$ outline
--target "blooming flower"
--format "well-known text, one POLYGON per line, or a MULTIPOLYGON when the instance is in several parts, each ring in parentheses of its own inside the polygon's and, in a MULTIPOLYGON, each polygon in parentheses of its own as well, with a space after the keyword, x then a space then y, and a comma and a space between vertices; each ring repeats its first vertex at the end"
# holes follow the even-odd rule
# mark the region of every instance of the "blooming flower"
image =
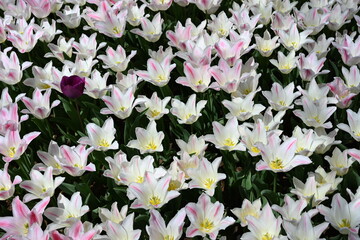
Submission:
POLYGON ((206 158, 201 158, 201 159, 197 168, 192 168, 188 170, 187 171, 187 175, 192 179, 189 183, 189 189, 196 188, 204 189, 209 196, 213 196, 215 191, 216 186, 218 182, 226 178, 226 175, 222 173, 218 173, 218 169, 221 161, 221 157, 217 157, 211 164, 206 158))
POLYGON ((309 213, 306 213, 302 214, 301 218, 297 224, 291 223, 293 222, 284 221, 283 225, 286 231, 289 238, 292 239, 320 239, 320 235, 325 231, 329 224, 328 222, 325 222, 318 225, 314 227, 311 222, 311 217, 309 213))
POLYGON ((0 217, 0 228, 4 230, 6 234, 2 235, 2 239, 11 238, 12 236, 16 236, 20 238, 27 236, 29 229, 32 225, 37 224, 41 225, 43 219, 42 215, 44 211, 50 200, 50 197, 46 197, 35 205, 31 211, 20 199, 17 195, 12 201, 11 208, 13 213, 13 217, 0 217))
POLYGON ((86 126, 88 137, 83 137, 78 140, 78 143, 82 144, 87 145, 93 146, 95 150, 102 151, 104 151, 118 149, 119 146, 117 141, 114 141, 115 137, 116 130, 114 127, 114 122, 112 118, 108 118, 104 123, 102 127, 100 127, 93 123, 90 123, 86 126))
POLYGON ((221 89, 228 93, 232 93, 236 91, 242 79, 241 80, 241 75, 242 61, 240 60, 236 61, 235 66, 231 67, 228 64, 225 60, 221 59, 220 58, 218 65, 219 66, 214 66, 209 69, 210 74, 215 78, 216 82, 212 83, 209 87, 219 91, 221 89))
POLYGON ((179 240, 182 235, 184 220, 186 216, 185 208, 181 208, 177 213, 169 222, 166 226, 163 218, 158 211, 154 209, 150 210, 150 213, 149 226, 146 226, 146 230, 149 235, 150 239, 164 239, 179 240))
POLYGON ((158 97, 156 92, 154 92, 151 97, 150 99, 145 96, 138 96, 138 99, 143 99, 144 101, 139 105, 141 106, 136 108, 137 112, 142 112, 146 110, 146 115, 150 121, 152 120, 156 120, 160 119, 163 115, 169 113, 169 111, 166 107, 166 106, 171 99, 171 97, 165 97, 163 100, 158 97))
POLYGON ((15 176, 14 180, 12 182, 8 171, 8 169, 9 163, 5 163, 4 168, 3 170, 0 170, 0 200, 5 200, 13 196, 13 195, 15 191, 15 185, 20 183, 22 180, 22 179, 19 175, 15 176))
POLYGON ((172 99, 171 104, 172 108, 170 110, 173 115, 177 117, 178 117, 178 122, 181 124, 191 124, 198 120, 199 117, 202 116, 201 111, 205 106, 207 102, 206 100, 202 100, 197 103, 196 102, 196 94, 192 94, 188 99, 186 103, 186 104, 174 98, 172 99))
POLYGON ((92 57, 92 58, 96 57, 97 51, 105 46, 106 44, 105 42, 101 42, 98 47, 97 45, 98 45, 96 38, 97 34, 95 33, 89 37, 84 34, 82 34, 79 40, 79 42, 74 42, 72 45, 75 50, 76 50, 75 54, 81 58, 85 58, 92 57))
MULTIPOLYGON (((306 208, 307 204, 307 202, 305 199, 301 199, 296 201, 292 199, 289 195, 285 195, 284 200, 284 204, 281 208, 279 205, 275 205, 275 204, 271 206, 273 210, 274 210, 281 214, 282 218, 287 221, 293 223, 298 224, 301 219, 302 215, 302 211, 306 208)), ((310 216, 317 214, 317 210, 312 209, 308 214, 312 214, 310 216)))
POLYGON ((25 105, 28 108, 21 111, 23 113, 28 113, 33 115, 37 118, 39 119, 43 119, 47 118, 50 114, 51 109, 59 105, 60 104, 60 100, 56 100, 50 105, 50 101, 51 89, 46 90, 43 96, 41 93, 41 90, 37 88, 33 91, 33 95, 32 99, 25 97, 25 96, 21 98, 21 100, 25 105))
POLYGON ((75 4, 72 9, 71 9, 69 5, 66 5, 63 11, 57 11, 56 14, 61 18, 57 21, 61 23, 62 23, 67 27, 71 29, 77 28, 80 24, 81 18, 79 5, 75 4))
POLYGON ((95 164, 91 163, 87 165, 88 156, 94 149, 95 148, 91 147, 87 149, 85 145, 79 145, 75 147, 75 146, 70 147, 66 145, 62 145, 60 148, 61 158, 60 160, 62 168, 69 174, 72 176, 80 176, 86 171, 95 171, 95 164))
POLYGON ((259 171, 266 170, 270 170, 274 172, 285 172, 289 171, 293 168, 300 165, 310 164, 312 162, 308 157, 300 155, 295 155, 297 138, 290 138, 286 140, 281 144, 280 139, 276 134, 273 133, 268 136, 268 145, 261 144, 263 143, 258 143, 257 146, 261 151, 262 160, 259 161, 256 165, 256 170, 259 171))
POLYGON ((275 217, 268 202, 263 208, 259 217, 257 218, 251 215, 246 217, 246 219, 248 222, 248 229, 251 231, 242 235, 241 239, 277 239, 280 237, 280 233, 282 220, 281 217, 275 218, 275 217))
POLYGON ((194 135, 190 135, 187 142, 186 142, 181 139, 175 139, 176 143, 180 149, 180 151, 176 154, 180 155, 184 152, 188 153, 190 155, 195 155, 201 157, 203 156, 208 145, 208 144, 205 143, 205 140, 203 136, 197 137, 193 134, 194 135))
POLYGON ((54 194, 55 190, 65 179, 65 177, 57 177, 53 180, 53 175, 52 173, 53 169, 52 167, 48 167, 45 171, 43 175, 38 171, 34 169, 31 170, 30 175, 31 180, 27 180, 22 182, 19 186, 24 189, 30 193, 25 194, 24 199, 25 203, 35 199, 43 199, 46 197, 52 197, 54 194))
POLYGON ((303 110, 305 111, 298 110, 294 110, 293 113, 298 117, 308 126, 317 128, 320 127, 326 128, 330 128, 332 127, 332 123, 330 122, 326 122, 331 115, 336 111, 336 107, 327 107, 327 99, 320 99, 318 103, 319 104, 316 104, 305 97, 304 97, 300 100, 302 100, 303 110))
POLYGON ((290 51, 295 50, 293 51, 298 51, 302 46, 303 44, 308 43, 314 41, 309 38, 307 38, 308 35, 312 33, 313 30, 306 30, 300 33, 299 32, 297 26, 297 24, 293 23, 290 28, 288 33, 282 30, 279 31, 280 42, 282 43, 284 47, 290 51))
POLYGON ((276 36, 272 38, 271 37, 270 33, 266 30, 264 33, 264 37, 262 38, 257 34, 254 35, 256 42, 256 48, 260 53, 261 55, 265 57, 269 57, 273 52, 273 50, 280 46, 280 43, 277 43, 277 41, 279 37, 277 36, 276 36))
POLYGON ((142 30, 138 29, 139 28, 133 29, 130 31, 133 33, 142 36, 146 40, 150 42, 155 42, 159 40, 162 33, 162 29, 161 28, 163 21, 159 12, 153 17, 153 19, 151 22, 148 18, 144 17, 140 20, 141 24, 142 30))
POLYGON ((275 66, 284 74, 288 74, 296 67, 295 63, 296 63, 298 57, 295 57, 295 51, 290 51, 290 53, 286 56, 280 51, 278 51, 278 60, 273 59, 269 60, 271 64, 272 63, 275 66))
POLYGON ((92 240, 98 233, 102 231, 101 229, 94 228, 87 231, 84 228, 85 223, 84 225, 80 220, 78 220, 68 228, 65 236, 56 231, 51 232, 51 237, 54 239, 66 239, 68 238, 74 240, 92 240))
POLYGON ((337 147, 333 150, 331 158, 330 156, 325 156, 324 159, 330 164, 330 168, 332 171, 336 171, 336 172, 338 176, 342 176, 346 174, 348 171, 350 167, 355 160, 354 158, 348 158, 348 151, 343 151, 343 152, 338 148, 337 147))
POLYGON ((123 221, 126 217, 126 216, 128 209, 128 205, 124 205, 121 209, 120 212, 117 206, 118 205, 117 202, 114 202, 111 206, 111 211, 105 208, 100 208, 99 211, 99 216, 102 222, 103 223, 107 223, 105 222, 110 221, 115 223, 119 223, 123 221))
POLYGON ((254 146, 258 143, 263 143, 265 146, 267 143, 267 131, 263 122, 261 119, 257 119, 255 124, 253 125, 253 129, 251 132, 248 127, 243 125, 239 126, 240 136, 241 136, 241 140, 245 145, 249 152, 251 156, 256 156, 260 155, 261 150, 254 146))
POLYGON ((169 175, 166 176, 157 180, 151 172, 145 172, 144 182, 140 183, 131 183, 128 189, 128 197, 135 200, 130 207, 135 209, 140 208, 149 209, 160 208, 169 201, 174 198, 178 197, 181 194, 177 191, 172 190, 168 191, 170 180, 171 182, 171 176, 169 175))
POLYGON ((85 85, 85 79, 84 77, 80 77, 76 75, 71 75, 73 76, 63 76, 60 84, 62 93, 66 96, 70 98, 76 98, 80 97, 83 93, 85 85))
POLYGON ((113 114, 117 117, 121 119, 124 119, 130 116, 134 107, 139 104, 144 100, 142 99, 135 99, 134 94, 135 90, 133 88, 129 88, 125 91, 121 91, 119 88, 114 85, 113 86, 111 92, 111 96, 103 96, 102 99, 105 103, 107 107, 108 108, 102 108, 100 112, 102 113, 100 114, 113 114))
POLYGON ((214 121, 212 124, 213 128, 213 133, 215 134, 209 134, 205 136, 205 140, 210 142, 214 144, 216 148, 218 148, 224 150, 232 151, 234 150, 245 151, 245 146, 239 141, 240 137, 240 132, 238 128, 238 121, 235 117, 231 117, 224 126, 222 125, 218 122, 214 121))
POLYGON ((74 192, 70 199, 67 198, 60 193, 57 199, 57 203, 58 207, 51 207, 47 208, 44 214, 49 219, 53 222, 48 227, 48 229, 55 229, 65 227, 70 227, 79 220, 83 215, 89 211, 89 207, 86 205, 83 206, 81 197, 79 192, 74 192))
POLYGON ((108 47, 106 50, 106 55, 99 55, 96 57, 100 59, 104 62, 103 68, 107 69, 108 68, 116 72, 121 72, 125 70, 128 66, 128 64, 132 58, 136 55, 137 51, 136 50, 132 51, 127 57, 126 54, 125 49, 120 45, 118 45, 115 51, 112 47, 108 47))
POLYGON ((166 170, 160 167, 158 168, 154 168, 154 158, 151 156, 147 156, 141 160, 141 156, 135 155, 129 160, 131 161, 124 161, 121 163, 121 167, 119 175, 120 177, 121 183, 126 185, 128 186, 132 183, 136 182, 137 183, 143 183, 144 181, 146 172, 149 172, 153 174, 156 179, 162 177, 166 174, 166 170))
POLYGON ((143 79, 153 84, 154 85, 161 87, 165 86, 170 80, 170 75, 171 71, 175 68, 176 64, 170 64, 173 56, 169 54, 165 57, 159 61, 152 58, 148 59, 147 64, 147 71, 136 71, 136 74, 143 79))
POLYGON ((20 130, 20 127, 22 122, 27 120, 29 116, 27 115, 22 115, 19 120, 18 109, 18 104, 16 103, 10 103, 9 105, 4 107, 0 108, 0 135, 5 135, 8 130, 14 131, 16 130, 20 130))
POLYGON ((147 153, 160 152, 164 151, 163 150, 163 147, 161 143, 164 137, 164 133, 162 131, 158 132, 157 131, 156 126, 156 122, 154 121, 150 121, 146 129, 138 127, 135 129, 135 133, 137 138, 136 140, 131 140, 127 145, 127 147, 139 149, 141 154, 147 153))
POLYGON ((278 83, 274 82, 272 85, 271 92, 269 91, 264 91, 262 92, 263 94, 267 99, 270 105, 273 109, 277 111, 281 111, 289 109, 292 109, 293 107, 292 103, 294 99, 301 95, 301 93, 299 92, 294 92, 295 85, 294 85, 293 81, 284 88, 278 83))
POLYGON ((329 70, 324 70, 320 72, 326 60, 326 58, 325 57, 320 59, 319 60, 315 52, 311 52, 307 57, 302 53, 301 52, 297 61, 297 66, 299 70, 300 77, 301 77, 303 81, 310 81, 316 77, 321 74, 326 74, 330 72, 329 70))
POLYGON ((184 69, 185 77, 180 77, 176 79, 176 82, 184 86, 190 87, 193 91, 198 92, 205 92, 208 88, 211 80, 211 76, 209 70, 210 66, 208 65, 203 65, 196 67, 195 67, 190 63, 185 61, 184 65, 184 69))
POLYGON ((1 81, 7 84, 12 85, 19 83, 21 80, 23 75, 23 71, 32 65, 32 62, 27 62, 29 61, 23 62, 20 66, 20 63, 16 53, 13 50, 8 57, 7 54, 12 48, 11 47, 4 49, 3 53, 0 50, 0 81, 1 81))
POLYGON ((130 213, 121 223, 116 223, 109 221, 106 222, 105 226, 105 230, 110 240, 126 239, 127 240, 137 240, 139 239, 141 234, 141 230, 137 229, 135 230, 133 229, 134 217, 134 213, 130 213))
POLYGON ((37 151, 37 155, 43 163, 39 163, 34 165, 33 169, 41 171, 45 171, 48 167, 52 167, 53 169, 53 175, 58 175, 63 173, 64 171, 62 168, 61 164, 60 159, 62 159, 59 146, 58 145, 55 141, 51 140, 48 147, 48 151, 47 152, 43 151, 37 151))
POLYGON ((231 101, 227 100, 223 100, 222 103, 230 112, 224 116, 228 119, 235 117, 239 120, 241 121, 245 121, 253 116, 260 114, 265 108, 262 104, 254 104, 253 98, 255 97, 257 91, 247 94, 243 99, 242 97, 238 97, 232 98, 232 100, 231 101))
POLYGON ((326 221, 330 222, 330 224, 342 234, 358 234, 359 227, 360 221, 359 211, 360 205, 360 199, 357 199, 349 203, 338 193, 333 196, 331 204, 331 209, 323 205, 318 206, 318 209, 321 214, 324 215, 326 221))
POLYGON ((5 136, 0 136, 0 152, 3 156, 3 160, 6 162, 11 162, 12 160, 16 160, 20 158, 23 153, 24 153, 31 141, 37 137, 41 133, 39 132, 32 132, 25 135, 24 135, 22 139, 20 137, 19 130, 10 130, 6 131, 5 136))
POLYGON ((197 203, 188 203, 185 207, 186 213, 191 223, 191 225, 187 228, 186 233, 186 237, 202 236, 203 237, 208 234, 212 240, 216 239, 219 231, 224 229, 233 224, 236 221, 231 217, 227 217, 223 218, 224 210, 224 205, 217 201, 215 203, 211 203, 210 197, 204 193, 199 197, 199 198, 197 203))
POLYGON ((241 208, 237 208, 231 209, 231 211, 241 222, 241 226, 244 227, 248 225, 247 218, 248 216, 252 216, 256 218, 257 218, 260 216, 261 210, 261 199, 258 199, 251 203, 248 199, 244 199, 242 203, 242 204, 241 208))

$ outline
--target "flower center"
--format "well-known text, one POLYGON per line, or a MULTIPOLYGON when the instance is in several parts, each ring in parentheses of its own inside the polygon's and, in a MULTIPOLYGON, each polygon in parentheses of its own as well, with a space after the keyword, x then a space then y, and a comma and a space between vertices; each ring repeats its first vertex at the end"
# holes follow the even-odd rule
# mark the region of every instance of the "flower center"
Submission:
POLYGON ((279 104, 282 106, 286 106, 286 105, 285 101, 279 101, 279 104))
POLYGON ((12 158, 14 157, 16 152, 16 148, 14 147, 10 147, 8 151, 8 156, 12 158))
POLYGON ((350 221, 347 219, 342 219, 341 223, 338 225, 340 228, 350 228, 350 221))
POLYGON ((236 145, 234 141, 231 140, 233 139, 228 138, 226 140, 225 138, 224 145, 227 146, 232 147, 236 145))
POLYGON ((166 235, 163 239, 164 240, 174 240, 174 236, 170 235, 166 235))
POLYGON ((320 121, 319 116, 316 116, 312 118, 318 123, 320 123, 320 121))
POLYGON ((252 146, 250 150, 255 153, 260 153, 260 149, 256 148, 258 147, 253 146, 253 148, 252 146))
POLYGON ((114 26, 112 30, 114 34, 120 34, 121 32, 121 31, 116 25, 115 28, 114 26))
POLYGON ((157 196, 152 196, 151 198, 150 196, 149 203, 150 204, 153 206, 156 206, 160 204, 161 202, 160 198, 157 196))
POLYGON ((293 67, 289 64, 284 64, 283 66, 282 64, 282 69, 284 69, 288 70, 292 68, 293 67))
POLYGON ((175 190, 179 188, 180 188, 180 182, 176 180, 171 180, 169 184, 168 191, 175 190))
POLYGON ((0 186, 0 191, 9 191, 7 190, 11 189, 5 186, 0 186))
POLYGON ((150 113, 151 117, 155 117, 159 115, 160 113, 160 111, 154 110, 150 110, 150 113))
POLYGON ((278 158, 270 162, 269 166, 271 167, 269 168, 276 169, 282 169, 284 168, 283 163, 281 159, 278 158))
POLYGON ((268 233, 267 233, 263 235, 261 239, 262 240, 271 240, 274 238, 268 233))
POLYGON ((203 80, 201 79, 197 81, 196 84, 196 85, 200 85, 203 84, 203 80))
POLYGON ((156 150, 157 149, 157 145, 153 142, 152 141, 148 144, 147 144, 145 148, 148 150, 156 150))
POLYGON ((210 189, 213 184, 215 183, 215 179, 211 178, 207 178, 204 182, 204 186, 208 189, 210 189))
POLYGON ((99 146, 104 147, 109 147, 110 145, 110 144, 107 140, 103 139, 101 139, 99 143, 99 146))
POLYGON ((206 218, 206 219, 201 222, 200 226, 200 230, 204 232, 210 232, 214 227, 214 226, 213 222, 206 218))
POLYGON ((139 175, 136 179, 137 184, 138 183, 142 183, 144 181, 144 177, 140 176, 139 175))
POLYGON ((161 82, 167 79, 166 78, 164 75, 158 75, 157 79, 156 77, 156 82, 161 82))

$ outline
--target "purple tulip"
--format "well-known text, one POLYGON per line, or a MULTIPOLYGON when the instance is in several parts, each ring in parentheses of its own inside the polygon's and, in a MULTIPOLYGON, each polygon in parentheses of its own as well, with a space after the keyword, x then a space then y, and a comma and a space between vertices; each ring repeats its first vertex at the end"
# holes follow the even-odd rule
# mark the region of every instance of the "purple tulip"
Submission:
POLYGON ((85 85, 85 78, 77 76, 78 75, 73 75, 71 76, 63 76, 60 84, 61 90, 64 95, 70 98, 76 98, 80 97, 83 93, 85 85))

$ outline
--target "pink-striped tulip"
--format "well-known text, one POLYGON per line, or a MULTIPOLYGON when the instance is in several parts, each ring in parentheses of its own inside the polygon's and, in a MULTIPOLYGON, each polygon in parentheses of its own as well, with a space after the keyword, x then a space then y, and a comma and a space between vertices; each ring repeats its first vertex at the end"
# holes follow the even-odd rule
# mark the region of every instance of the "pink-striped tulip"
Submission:
POLYGON ((44 211, 50 200, 50 198, 48 197, 37 203, 31 210, 22 202, 18 196, 13 199, 12 204, 12 209, 13 217, 0 217, 0 228, 6 232, 2 237, 2 239, 7 239, 7 237, 15 236, 19 236, 21 239, 21 236, 27 236, 30 228, 35 224, 39 224, 39 227, 42 223, 44 211))
POLYGON ((86 171, 96 171, 95 166, 93 163, 87 164, 88 156, 94 149, 95 148, 91 147, 87 149, 85 145, 80 145, 71 147, 64 145, 63 144, 60 148, 60 152, 62 157, 60 160, 61 164, 62 162, 62 167, 66 172, 72 176, 80 176, 86 171))
POLYGON ((182 235, 183 230, 184 220, 186 216, 185 208, 181 208, 183 209, 178 210, 177 214, 172 218, 168 224, 167 226, 163 218, 157 210, 150 210, 150 213, 149 226, 146 226, 146 230, 149 235, 151 239, 179 240, 182 235))
POLYGON ((23 179, 19 176, 15 176, 14 181, 11 181, 10 175, 8 173, 8 169, 9 163, 6 163, 3 170, 0 170, 0 200, 5 200, 13 196, 15 189, 15 185, 20 183, 22 180, 23 179))
POLYGON ((214 203, 212 203, 209 196, 203 193, 199 198, 197 203, 188 203, 185 207, 186 213, 191 223, 191 225, 187 228, 186 233, 186 237, 203 236, 209 235, 210 239, 215 240, 220 230, 222 230, 233 224, 236 221, 231 217, 223 217, 224 213, 224 205, 217 201, 214 203))
POLYGON ((50 114, 51 109, 59 105, 60 104, 60 100, 56 100, 51 103, 51 105, 50 106, 50 101, 51 89, 47 89, 43 96, 40 89, 36 88, 33 92, 33 94, 32 99, 24 96, 21 100, 25 105, 28 108, 21 111, 23 113, 31 114, 34 116, 39 119, 43 119, 47 118, 50 114))
POLYGON ((31 141, 37 137, 40 133, 41 132, 32 132, 27 134, 21 139, 20 137, 19 130, 11 131, 13 130, 10 130, 6 131, 5 136, 0 136, 0 152, 3 156, 3 160, 6 162, 11 162, 12 160, 16 160, 20 158, 23 153, 24 153, 31 141))
POLYGON ((291 169, 300 165, 304 165, 312 163, 312 162, 308 157, 300 155, 295 155, 296 150, 296 146, 297 138, 290 138, 281 143, 279 136, 273 133, 268 136, 268 145, 261 144, 263 143, 258 143, 257 146, 261 151, 262 160, 259 161, 256 165, 256 170, 259 171, 266 170, 270 170, 274 172, 286 172, 291 170, 291 169))

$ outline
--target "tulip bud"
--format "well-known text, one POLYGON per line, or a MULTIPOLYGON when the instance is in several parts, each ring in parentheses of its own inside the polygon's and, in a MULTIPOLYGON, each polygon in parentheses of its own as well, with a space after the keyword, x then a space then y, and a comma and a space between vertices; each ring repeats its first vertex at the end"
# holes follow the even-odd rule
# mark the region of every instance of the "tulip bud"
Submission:
POLYGON ((70 98, 76 98, 80 97, 83 93, 85 85, 85 78, 77 76, 78 75, 74 75, 67 77, 68 76, 63 76, 60 84, 62 93, 66 96, 70 98))

